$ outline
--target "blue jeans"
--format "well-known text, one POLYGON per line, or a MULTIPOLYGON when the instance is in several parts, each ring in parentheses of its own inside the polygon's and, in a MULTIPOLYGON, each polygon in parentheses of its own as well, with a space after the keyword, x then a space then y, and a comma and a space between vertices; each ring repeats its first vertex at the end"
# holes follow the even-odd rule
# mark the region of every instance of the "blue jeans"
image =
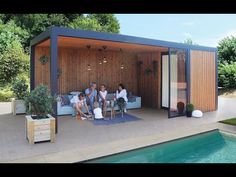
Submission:
POLYGON ((88 101, 87 99, 88 108, 91 113, 94 114, 93 112, 94 106, 94 100, 93 99, 89 99, 88 101))

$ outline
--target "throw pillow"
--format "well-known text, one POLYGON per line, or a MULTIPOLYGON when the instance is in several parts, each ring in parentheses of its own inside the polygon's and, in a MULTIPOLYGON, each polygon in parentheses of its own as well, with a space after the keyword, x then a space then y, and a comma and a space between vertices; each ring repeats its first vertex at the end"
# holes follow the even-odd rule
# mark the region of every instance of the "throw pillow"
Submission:
POLYGON ((136 102, 136 96, 129 96, 128 98, 128 102, 136 102))

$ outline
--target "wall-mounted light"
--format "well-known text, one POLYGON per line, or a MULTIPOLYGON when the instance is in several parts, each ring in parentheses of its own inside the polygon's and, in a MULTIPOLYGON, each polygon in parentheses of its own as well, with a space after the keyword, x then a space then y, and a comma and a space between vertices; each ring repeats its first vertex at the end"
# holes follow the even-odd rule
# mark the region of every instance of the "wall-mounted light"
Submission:
POLYGON ((88 50, 89 49, 91 48, 91 45, 88 45, 86 46, 88 50))
POLYGON ((89 63, 87 66, 87 70, 90 71, 91 69, 91 67, 89 63))

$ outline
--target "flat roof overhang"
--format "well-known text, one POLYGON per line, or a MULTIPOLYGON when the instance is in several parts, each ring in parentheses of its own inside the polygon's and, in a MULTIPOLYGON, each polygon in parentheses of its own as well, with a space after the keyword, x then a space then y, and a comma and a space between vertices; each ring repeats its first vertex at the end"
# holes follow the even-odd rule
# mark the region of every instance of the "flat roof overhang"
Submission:
POLYGON ((151 47, 151 46, 155 47, 168 48, 175 48, 186 49, 199 50, 216 52, 217 48, 203 46, 197 45, 190 45, 182 43, 171 42, 159 40, 144 38, 125 35, 108 33, 83 30, 73 29, 61 27, 53 27, 55 26, 48 28, 49 29, 43 32, 39 35, 34 38, 30 43, 31 46, 34 46, 44 41, 49 39, 53 36, 60 36, 64 37, 77 38, 94 40, 98 40, 110 42, 115 42, 133 45, 141 45, 142 47, 146 46, 151 47))
MULTIPOLYGON (((62 36, 58 36, 58 43, 57 41, 58 48, 63 47, 81 49, 87 49, 88 44, 91 48, 92 49, 98 50, 100 49, 104 50, 103 46, 107 47, 104 49, 111 51, 118 51, 122 50, 124 52, 132 52, 136 53, 149 52, 167 52, 168 50, 169 49, 165 47, 151 46, 136 44, 125 43, 110 41, 98 40, 81 38, 67 37, 62 36)), ((48 39, 36 45, 36 47, 50 47, 50 39, 48 39)))

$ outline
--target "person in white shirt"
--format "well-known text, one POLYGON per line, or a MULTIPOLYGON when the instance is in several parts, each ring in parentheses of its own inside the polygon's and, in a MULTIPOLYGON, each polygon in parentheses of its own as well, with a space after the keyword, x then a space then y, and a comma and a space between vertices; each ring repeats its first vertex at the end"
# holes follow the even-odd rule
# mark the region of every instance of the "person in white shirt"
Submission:
MULTIPOLYGON (((127 96, 127 92, 123 84, 119 84, 118 89, 116 92, 116 99, 123 98, 125 101, 127 105, 128 100, 127 96)), ((127 112, 126 108, 124 108, 124 112, 127 112)))
POLYGON ((106 101, 107 91, 105 85, 101 85, 99 93, 98 97, 99 95, 99 104, 102 108, 104 118, 106 115, 107 99, 106 101))
POLYGON ((88 118, 91 113, 89 112, 85 97, 86 96, 82 93, 78 94, 80 95, 76 95, 71 99, 71 103, 73 103, 73 107, 76 109, 79 114, 78 118, 80 118, 80 120, 82 115, 83 117, 88 118), (87 112, 88 112, 89 115, 84 114, 82 111, 82 108, 85 107, 87 112))
POLYGON ((98 102, 94 102, 94 111, 93 109, 94 115, 95 117, 93 118, 98 119, 104 119, 104 118, 102 114, 102 110, 99 106, 99 103, 98 102))

